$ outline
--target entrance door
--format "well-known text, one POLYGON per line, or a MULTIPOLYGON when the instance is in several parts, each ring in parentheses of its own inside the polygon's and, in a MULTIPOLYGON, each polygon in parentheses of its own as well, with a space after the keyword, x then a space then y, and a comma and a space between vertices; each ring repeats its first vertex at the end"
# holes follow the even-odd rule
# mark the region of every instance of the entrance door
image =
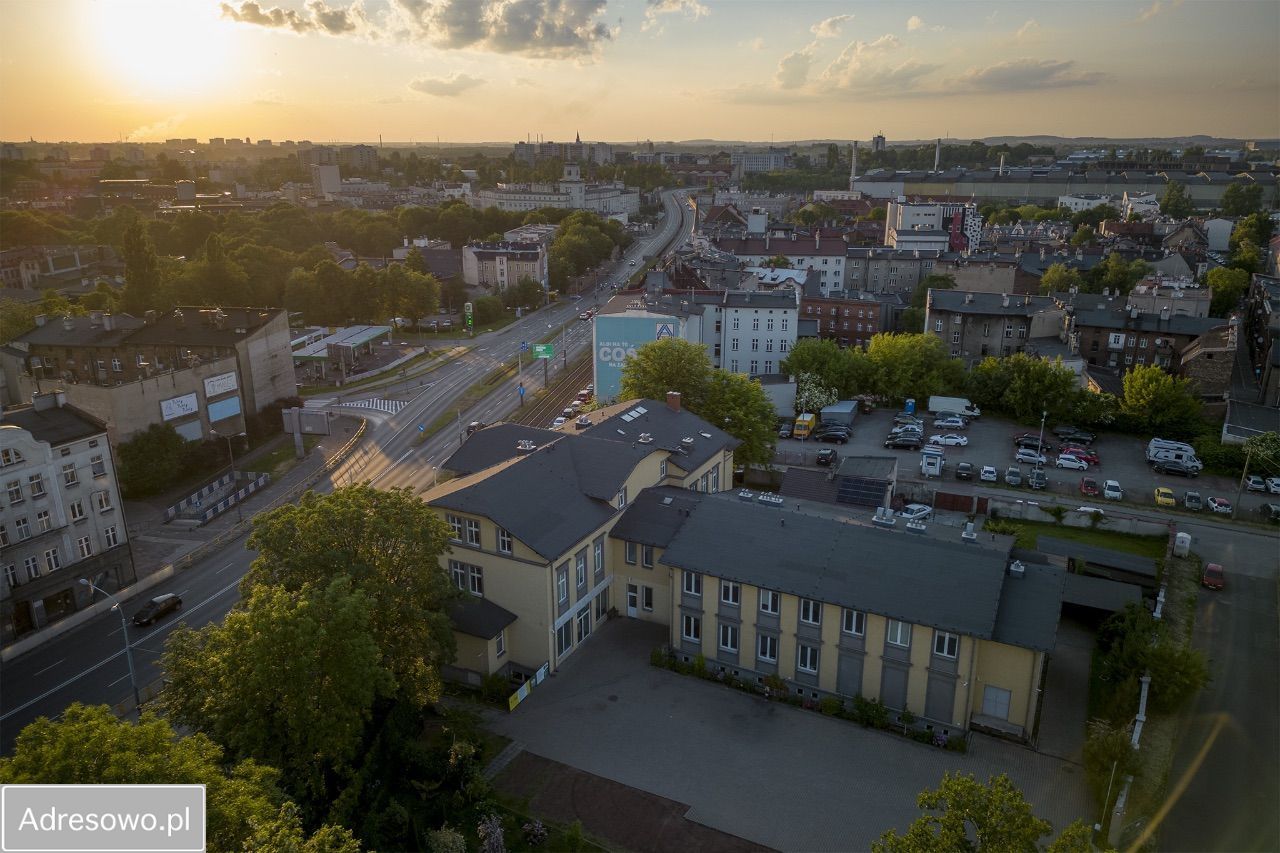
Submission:
POLYGON ((627 584, 627 616, 631 618, 637 617, 638 613, 638 602, 639 590, 637 584, 627 584))

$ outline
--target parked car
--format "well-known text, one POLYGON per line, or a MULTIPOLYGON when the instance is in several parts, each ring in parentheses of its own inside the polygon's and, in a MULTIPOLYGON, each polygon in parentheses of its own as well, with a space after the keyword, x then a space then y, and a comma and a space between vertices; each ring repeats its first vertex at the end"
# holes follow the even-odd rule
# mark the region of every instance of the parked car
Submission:
POLYGON ((900 435, 888 437, 884 443, 884 448, 899 449, 919 449, 923 443, 921 439, 918 435, 900 435))
POLYGON ((1154 491, 1154 498, 1157 506, 1176 506, 1177 502, 1172 489, 1165 487, 1157 487, 1154 491))
POLYGON ((968 424, 963 418, 957 417, 944 418, 936 419, 932 422, 932 426, 937 429, 963 429, 967 428, 968 424))
POLYGON ((554 419, 551 425, 551 428, 554 429, 559 427, 566 423, 567 418, 562 416, 554 419))
POLYGON ((452 319, 446 319, 440 321, 440 329, 452 329, 453 325, 452 319))
POLYGON ((1201 582, 1203 587, 1214 590, 1222 590, 1225 585, 1225 581, 1223 568, 1220 564, 1212 563, 1207 563, 1204 569, 1201 582))
POLYGON ((816 441, 828 443, 846 444, 850 438, 850 433, 834 430, 821 432, 814 433, 811 437, 816 441))
POLYGON ((791 421, 786 421, 779 426, 778 437, 782 439, 788 439, 792 437, 793 429, 793 425, 791 421))
POLYGON ((466 429, 465 433, 468 437, 481 429, 485 428, 485 422, 474 421, 469 423, 466 429))
POLYGON ((1264 520, 1280 523, 1280 504, 1272 503, 1262 504, 1259 510, 1264 520))
POLYGON ((924 420, 914 415, 904 413, 900 413, 894 416, 893 423, 896 425, 910 425, 923 426, 924 420))
POLYGON ((1124 496, 1123 489, 1117 480, 1106 480, 1103 485, 1102 494, 1105 499, 1112 500, 1122 500, 1124 496))
POLYGON ((1076 445, 1064 444, 1059 448, 1059 454, 1067 454, 1082 459, 1092 465, 1100 465, 1100 458, 1096 451, 1076 445))
POLYGON ((957 480, 973 480, 973 464, 966 462, 962 462, 957 465, 955 474, 957 480))
POLYGON ((1265 492, 1267 488, 1266 482, 1260 475, 1248 475, 1245 479, 1245 486, 1248 491, 1252 491, 1265 492))
POLYGON ((889 434, 893 435, 902 434, 910 434, 923 435, 923 428, 918 425, 905 424, 896 426, 891 429, 889 434))
POLYGON ((562 411, 562 416, 567 419, 576 416, 576 410, 571 407, 565 407, 562 411))
POLYGON ((909 521, 922 521, 930 517, 932 513, 932 508, 924 504, 912 503, 907 505, 896 515, 909 521))
POLYGON ((1098 496, 1100 493, 1100 489, 1096 480, 1090 477, 1082 477, 1079 484, 1079 490, 1082 495, 1087 496, 1098 496))
POLYGON ((1066 436, 1074 434, 1078 432, 1078 428, 1073 425, 1057 425, 1052 428, 1053 434, 1062 438, 1066 436))
POLYGON ((1271 494, 1280 494, 1280 477, 1271 477, 1266 479, 1267 491, 1271 494))
POLYGON ((143 608, 134 615, 132 620, 135 625, 142 626, 150 625, 165 616, 180 609, 182 605, 182 599, 176 594, 169 593, 156 596, 147 601, 143 608))
POLYGON ((1089 463, 1078 457, 1071 455, 1059 455, 1055 462, 1055 466, 1060 469, 1079 470, 1088 470, 1089 463))
POLYGON ((1096 434, 1075 427, 1067 426, 1054 427, 1054 434, 1060 439, 1066 442, 1077 442, 1085 444, 1091 444, 1096 438, 1096 434))
POLYGON ((1232 504, 1228 499, 1217 497, 1209 497, 1207 501, 1207 505, 1212 512, 1224 514, 1230 514, 1232 511, 1232 504))
POLYGON ((1031 434, 1025 434, 1014 438, 1015 447, 1032 450, 1038 450, 1042 453, 1048 454, 1052 449, 1052 445, 1046 441, 1041 441, 1037 435, 1031 434))
POLYGON ((1195 491, 1188 491, 1184 494, 1183 505, 1187 510, 1198 511, 1202 509, 1204 504, 1201 495, 1195 491))
POLYGON ((1035 467, 1030 472, 1028 478, 1028 483, 1029 487, 1035 490, 1042 490, 1046 488, 1048 483, 1046 474, 1041 468, 1035 467))
POLYGON ((816 463, 821 466, 829 466, 835 463, 838 458, 838 454, 836 450, 828 448, 817 451, 816 457, 816 463))
POLYGON ((1099 507, 1087 506, 1081 506, 1076 508, 1076 512, 1099 516, 1105 516, 1105 510, 1099 507))
POLYGON ((1019 448, 1015 455, 1015 461, 1021 463, 1026 463, 1034 465, 1043 465, 1047 461, 1045 456, 1030 449, 1024 448, 1019 448))
POLYGON ((1194 478, 1198 476, 1198 470, 1182 462, 1169 460, 1170 461, 1157 461, 1152 464, 1152 469, 1155 473, 1176 475, 1190 478, 1194 478))
POLYGON ((1005 483, 1011 486, 1020 486, 1022 482, 1022 477, 1021 470, 1016 467, 1009 467, 1005 473, 1005 483))
POLYGON ((997 469, 992 466, 982 466, 979 476, 980 481, 985 482, 998 482, 998 474, 997 469))
POLYGON ((929 438, 928 442, 933 445, 948 446, 967 446, 969 439, 965 436, 953 433, 948 434, 934 435, 929 438))

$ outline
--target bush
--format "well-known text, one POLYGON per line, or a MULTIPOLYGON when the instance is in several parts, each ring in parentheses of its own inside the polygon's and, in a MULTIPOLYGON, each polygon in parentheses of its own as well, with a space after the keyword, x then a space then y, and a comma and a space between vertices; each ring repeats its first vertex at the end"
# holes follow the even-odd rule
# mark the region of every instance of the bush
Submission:
POLYGON ((963 753, 967 752, 967 739, 961 735, 953 735, 947 738, 946 747, 948 750, 963 753))
POLYGON ((434 830, 427 833, 427 849, 432 853, 466 853, 467 849, 466 840, 462 834, 446 824, 438 830, 434 830))
POLYGON ((823 714, 829 716, 837 715, 844 710, 844 702, 835 696, 828 696, 821 699, 818 704, 818 710, 823 714))
POLYGON ((1205 464, 1204 473, 1210 473, 1229 476, 1237 478, 1242 474, 1245 462, 1245 451, 1243 445, 1225 445, 1221 443, 1219 434, 1216 432, 1203 434, 1195 439, 1194 444, 1197 457, 1205 464))
POLYGON ((766 689, 772 697, 781 699, 787 695, 788 689, 786 682, 776 674, 772 674, 765 677, 764 684, 766 689))
POLYGON ((699 677, 706 678, 708 673, 706 665, 706 660, 703 654, 698 654, 694 659, 692 665, 692 672, 699 677))
POLYGON ((867 699, 861 696, 855 696, 853 700, 853 715, 857 722, 867 727, 884 728, 888 726, 888 709, 877 699, 867 699))
POLYGON ((989 532, 1001 535, 1018 535, 1020 528, 1018 524, 1011 520, 998 518, 993 515, 983 526, 983 529, 989 532))
POLYGON ((511 690, 510 680, 505 676, 494 672, 484 678, 481 689, 481 695, 486 701, 505 704, 511 690))
POLYGON ((531 847, 535 847, 539 846, 546 841, 548 835, 548 831, 541 821, 536 819, 522 825, 522 831, 525 842, 531 847))
POLYGON ((905 726, 910 726, 915 724, 917 720, 916 716, 908 709, 910 708, 904 706, 898 715, 898 721, 905 726))
POLYGON ((476 299, 473 304, 473 320, 476 325, 484 325, 495 321, 501 318, 503 314, 503 305, 499 298, 492 296, 483 296, 476 299))

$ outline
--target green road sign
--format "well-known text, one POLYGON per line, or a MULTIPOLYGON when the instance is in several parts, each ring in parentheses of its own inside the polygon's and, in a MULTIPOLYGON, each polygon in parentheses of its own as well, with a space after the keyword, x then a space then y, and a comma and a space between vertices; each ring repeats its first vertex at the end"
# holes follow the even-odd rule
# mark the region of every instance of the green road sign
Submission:
POLYGON ((549 359, 554 356, 554 344, 534 344, 533 347, 534 358, 549 359))

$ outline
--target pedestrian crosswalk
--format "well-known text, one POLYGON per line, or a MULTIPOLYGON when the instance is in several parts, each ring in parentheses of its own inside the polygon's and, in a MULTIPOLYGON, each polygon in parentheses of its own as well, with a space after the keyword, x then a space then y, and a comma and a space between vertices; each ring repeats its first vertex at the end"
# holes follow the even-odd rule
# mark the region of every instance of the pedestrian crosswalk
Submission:
POLYGON ((371 409, 393 415, 396 414, 408 404, 404 401, 396 400, 390 400, 379 398, 370 398, 368 399, 342 402, 338 405, 349 407, 371 409))

